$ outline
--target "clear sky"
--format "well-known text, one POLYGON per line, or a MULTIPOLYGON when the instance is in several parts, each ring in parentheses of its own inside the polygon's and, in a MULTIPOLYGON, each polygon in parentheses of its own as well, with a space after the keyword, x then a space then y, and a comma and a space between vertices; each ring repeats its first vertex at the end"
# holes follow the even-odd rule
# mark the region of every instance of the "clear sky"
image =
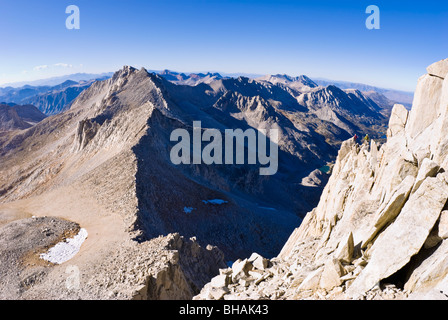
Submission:
POLYGON ((126 1, 110 0, 50 0, 46 1, 0 0, 0 83, 34 80, 59 75, 81 72, 94 73, 116 71, 124 65, 154 69, 168 69, 185 72, 211 71, 268 74, 286 73, 293 76, 304 74, 308 76, 365 83, 378 86, 413 91, 418 78, 429 64, 448 57, 448 1, 357 1, 229 0, 130 0, 126 1), (365 27, 366 7, 373 3, 380 8, 381 30, 369 30, 365 27), (80 8, 80 30, 68 30, 64 24, 68 15, 64 10, 72 4, 80 8))

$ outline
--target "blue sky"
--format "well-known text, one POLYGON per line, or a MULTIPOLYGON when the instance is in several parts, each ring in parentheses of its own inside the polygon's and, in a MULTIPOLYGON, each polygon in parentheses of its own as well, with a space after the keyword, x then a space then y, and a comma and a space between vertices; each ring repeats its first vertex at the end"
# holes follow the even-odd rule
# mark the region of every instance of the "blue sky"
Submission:
POLYGON ((207 0, 139 0, 118 1, 52 0, 46 1, 0 0, 0 83, 32 80, 79 72, 96 73, 114 71, 126 65, 151 69, 168 69, 186 72, 211 71, 268 74, 286 73, 293 76, 304 74, 309 76, 364 83, 410 91, 414 90, 418 78, 429 64, 448 57, 448 3, 444 1, 355 1, 229 0, 225 1, 207 0), (366 6, 376 4, 381 10, 381 30, 368 30, 365 26, 366 6), (72 4, 80 8, 80 30, 67 30, 65 8, 72 4))

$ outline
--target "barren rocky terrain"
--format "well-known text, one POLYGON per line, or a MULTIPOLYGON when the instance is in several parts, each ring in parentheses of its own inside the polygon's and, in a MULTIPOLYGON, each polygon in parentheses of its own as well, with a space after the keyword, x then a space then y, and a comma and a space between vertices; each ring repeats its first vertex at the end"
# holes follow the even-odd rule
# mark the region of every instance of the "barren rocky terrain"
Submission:
MULTIPOLYGON (((318 169, 333 161, 341 142, 359 130, 378 136, 384 133, 379 128, 385 120, 378 105, 358 92, 347 92, 334 88, 307 87, 302 93, 285 85, 247 79, 210 79, 210 83, 200 83, 193 86, 174 84, 160 76, 125 66, 108 80, 95 82, 80 94, 67 111, 44 119, 29 128, 5 131, 0 136, 0 220, 4 228, 11 231, 15 223, 32 223, 44 217, 75 224, 87 231, 88 235, 75 257, 59 265, 48 265, 34 277, 31 286, 20 286, 23 276, 9 281, 4 298, 38 299, 57 298, 78 299, 188 299, 199 293, 202 287, 226 265, 224 261, 232 261, 256 251, 269 258, 278 254, 293 229, 298 226, 305 213, 316 205, 328 177, 318 169), (204 128, 280 129, 279 152, 279 173, 274 176, 259 176, 257 166, 173 165, 169 159, 170 131, 180 128, 192 131, 192 121, 201 120, 204 128), (71 270, 79 270, 79 291, 67 285, 71 270), (350 110, 357 111, 355 117, 349 117, 350 110), (318 109, 328 110, 319 114, 318 109)), ((42 247, 35 245, 18 252, 14 263, 19 272, 35 272, 18 262, 30 252, 40 251, 42 247)), ((67 233, 70 228, 49 226, 55 235, 67 233)), ((45 248, 55 244, 56 238, 45 238, 45 248)))

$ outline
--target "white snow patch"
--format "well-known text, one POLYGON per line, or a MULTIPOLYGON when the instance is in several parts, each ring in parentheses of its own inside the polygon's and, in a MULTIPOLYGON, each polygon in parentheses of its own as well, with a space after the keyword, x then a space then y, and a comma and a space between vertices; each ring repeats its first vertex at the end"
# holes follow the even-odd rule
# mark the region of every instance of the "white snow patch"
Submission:
POLYGON ((87 229, 81 228, 78 234, 74 237, 66 240, 67 241, 57 243, 54 247, 50 248, 47 253, 40 254, 40 258, 53 263, 57 264, 61 264, 69 260, 75 256, 79 251, 82 244, 88 236, 87 229))
POLYGON ((191 213, 195 208, 191 207, 184 207, 184 212, 187 214, 191 213))

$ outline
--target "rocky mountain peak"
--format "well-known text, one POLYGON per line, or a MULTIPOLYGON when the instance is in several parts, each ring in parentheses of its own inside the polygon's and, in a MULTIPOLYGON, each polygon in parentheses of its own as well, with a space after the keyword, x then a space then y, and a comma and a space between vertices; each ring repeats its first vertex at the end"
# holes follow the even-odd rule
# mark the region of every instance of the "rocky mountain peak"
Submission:
POLYGON ((112 77, 112 81, 116 81, 120 79, 125 79, 127 78, 134 73, 137 72, 137 69, 131 66, 125 65, 120 70, 116 71, 112 77))
POLYGON ((274 84, 284 84, 290 86, 294 88, 301 88, 302 90, 306 88, 315 88, 319 86, 315 83, 315 82, 305 75, 300 75, 296 77, 291 76, 286 74, 277 74, 273 75, 267 75, 257 79, 258 80, 266 81, 270 82, 274 84))
POLYGON ((301 75, 296 78, 296 81, 299 81, 304 84, 312 88, 317 87, 319 86, 311 79, 305 75, 301 75))
POLYGON ((341 96, 343 91, 341 89, 334 85, 329 85, 323 89, 325 92, 329 94, 338 97, 336 96, 341 96))

